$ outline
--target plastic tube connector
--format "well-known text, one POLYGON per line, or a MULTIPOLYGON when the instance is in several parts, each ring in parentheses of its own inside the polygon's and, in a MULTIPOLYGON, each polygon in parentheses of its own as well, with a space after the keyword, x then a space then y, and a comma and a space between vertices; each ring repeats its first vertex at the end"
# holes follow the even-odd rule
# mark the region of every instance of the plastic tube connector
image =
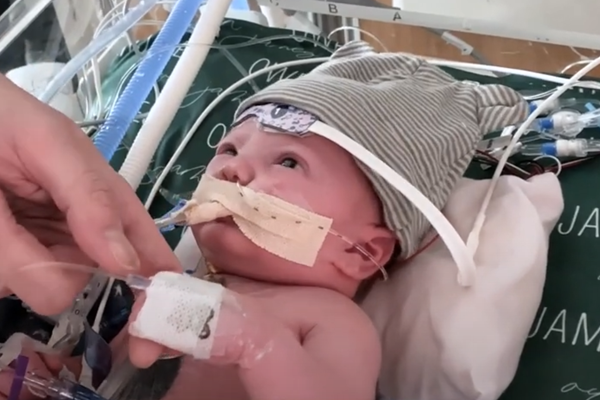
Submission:
POLYGON ((555 113, 548 117, 542 118, 536 120, 536 126, 534 129, 552 136, 572 138, 575 137, 592 122, 589 112, 583 115, 576 111, 570 110, 563 110, 555 113))
POLYGON ((587 147, 587 143, 585 139, 581 139, 579 140, 557 140, 555 143, 555 148, 556 150, 554 155, 557 157, 583 157, 587 156, 588 151, 587 147))
POLYGON ((138 290, 145 290, 149 287, 152 282, 153 281, 149 278, 143 277, 138 275, 130 274, 129 274, 126 279, 125 281, 128 286, 133 289, 138 290))
POLYGON ((554 120, 551 118, 542 118, 538 120, 538 126, 540 130, 544 131, 548 131, 553 129, 555 125, 554 124, 554 120))
POLYGON ((536 156, 569 157, 585 157, 592 153, 600 153, 600 142, 595 140, 579 139, 571 139, 569 140, 557 140, 553 142, 549 142, 540 144, 528 144, 522 147, 521 151, 522 155, 535 157, 536 156))
POLYGON ((541 146, 541 155, 557 156, 557 147, 554 141, 550 143, 543 143, 541 146))
MULTIPOLYGON (((561 107, 560 99, 554 99, 556 100, 552 101, 546 105, 542 110, 541 108, 540 114, 547 114, 555 110, 557 110, 561 107)), ((538 109, 543 102, 545 100, 534 100, 529 103, 529 107, 530 113, 538 109)))

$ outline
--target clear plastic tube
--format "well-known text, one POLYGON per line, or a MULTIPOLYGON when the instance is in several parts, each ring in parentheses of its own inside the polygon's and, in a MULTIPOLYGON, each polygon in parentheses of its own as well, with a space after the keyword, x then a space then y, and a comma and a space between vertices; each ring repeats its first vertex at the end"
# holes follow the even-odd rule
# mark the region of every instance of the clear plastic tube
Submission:
POLYGON ((531 157, 538 156, 569 157, 575 157, 582 158, 594 154, 600 154, 600 141, 593 139, 573 139, 569 140, 558 140, 553 142, 549 142, 536 144, 529 144, 522 147, 520 151, 522 155, 531 157))
POLYGON ((85 47, 82 51, 69 61, 65 67, 56 75, 48 85, 47 89, 40 95, 39 100, 47 104, 91 59, 95 57, 111 43, 124 33, 131 29, 145 15, 158 3, 158 0, 141 0, 138 5, 131 9, 131 11, 120 20, 112 27, 107 29, 100 35, 85 47))

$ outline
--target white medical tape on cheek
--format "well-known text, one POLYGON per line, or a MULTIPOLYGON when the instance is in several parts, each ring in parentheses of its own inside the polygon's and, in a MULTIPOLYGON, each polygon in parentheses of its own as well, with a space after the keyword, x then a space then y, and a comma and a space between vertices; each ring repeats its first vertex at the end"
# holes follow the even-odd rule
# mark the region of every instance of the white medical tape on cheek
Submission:
POLYGON ((223 297, 224 288, 220 285, 181 274, 170 272, 160 272, 153 277, 151 283, 145 292, 146 298, 140 311, 135 320, 129 327, 129 333, 134 336, 149 340, 198 359, 209 359, 213 345, 223 297))
POLYGON ((234 221, 244 235, 256 245, 280 257, 305 266, 313 266, 320 250, 332 225, 332 219, 311 212, 291 203, 270 195, 254 191, 246 187, 240 187, 234 183, 218 179, 204 174, 192 198, 190 206, 184 208, 187 224, 192 225, 206 222, 224 216, 231 215, 234 221), (213 218, 207 218, 212 212, 213 218))

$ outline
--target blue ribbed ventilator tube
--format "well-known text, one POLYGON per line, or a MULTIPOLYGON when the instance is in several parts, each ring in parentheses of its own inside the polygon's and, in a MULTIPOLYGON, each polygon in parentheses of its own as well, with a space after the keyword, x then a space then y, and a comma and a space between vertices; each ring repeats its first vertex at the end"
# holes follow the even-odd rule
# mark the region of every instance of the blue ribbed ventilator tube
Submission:
POLYGON ((165 68, 173 52, 182 39, 201 5, 204 0, 178 0, 152 45, 130 80, 110 111, 105 122, 95 137, 94 144, 107 161, 111 159, 122 141, 129 127, 134 120, 148 96, 153 86, 165 68))

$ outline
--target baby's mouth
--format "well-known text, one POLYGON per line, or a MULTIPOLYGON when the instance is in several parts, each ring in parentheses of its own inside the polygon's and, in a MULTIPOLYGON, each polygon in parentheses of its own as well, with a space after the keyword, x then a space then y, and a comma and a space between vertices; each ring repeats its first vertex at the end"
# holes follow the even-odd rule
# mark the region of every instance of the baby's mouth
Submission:
POLYGON ((220 217, 215 219, 214 222, 220 223, 228 225, 235 225, 233 219, 234 218, 230 215, 231 216, 220 217))

